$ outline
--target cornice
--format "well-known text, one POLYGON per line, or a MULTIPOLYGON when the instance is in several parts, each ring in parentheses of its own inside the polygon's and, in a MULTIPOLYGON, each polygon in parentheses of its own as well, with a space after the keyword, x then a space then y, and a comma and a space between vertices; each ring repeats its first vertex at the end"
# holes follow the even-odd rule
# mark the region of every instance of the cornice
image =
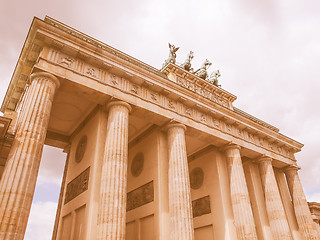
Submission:
POLYGON ((234 112, 243 116, 263 126, 272 130, 272 131, 279 132, 279 129, 259 119, 235 107, 233 107, 234 112))
POLYGON ((133 57, 118 50, 108 45, 89 36, 79 31, 60 22, 48 16, 46 16, 44 20, 44 21, 52 26, 65 32, 72 35, 74 37, 86 42, 87 43, 99 48, 127 61, 128 61, 153 73, 163 77, 164 75, 157 69, 137 59, 133 58, 133 57))
POLYGON ((13 119, 10 119, 6 117, 0 116, 0 139, 4 138, 7 134, 8 129, 10 124, 12 120, 13 119))
POLYGON ((309 208, 312 208, 317 210, 320 211, 320 203, 316 202, 308 202, 309 208))
MULTIPOLYGON (((49 63, 85 77, 101 84, 107 85, 179 114, 196 122, 258 146, 281 155, 294 161, 293 153, 299 151, 303 145, 279 133, 270 125, 247 114, 242 114, 232 106, 235 96, 220 88, 206 84, 205 80, 190 75, 189 80, 193 78, 200 87, 200 91, 193 91, 169 79, 166 74, 111 47, 54 20, 48 17, 43 21, 35 18, 32 24, 24 47, 9 87, 14 88, 17 81, 22 74, 23 63, 32 56, 36 59, 36 68, 43 60, 49 63), (214 101, 206 96, 200 94, 205 91, 215 94, 230 101, 228 105, 218 101, 214 101), (38 52, 29 51, 36 45, 38 52), (47 49, 46 56, 43 49, 47 49)), ((16 91, 7 94, 1 109, 3 111, 8 107, 7 102, 18 92, 16 91)), ((178 74, 182 79, 188 75, 182 72, 178 74)), ((34 68, 33 64, 26 73, 26 74, 34 68)), ((176 70, 180 68, 175 65, 176 70)), ((27 78, 24 83, 27 84, 27 78)))
MULTIPOLYGON (((263 148, 269 151, 282 155, 286 158, 294 160, 293 153, 290 149, 294 147, 270 134, 279 135, 273 131, 265 128, 264 131, 268 131, 271 133, 263 133, 249 124, 243 123, 239 118, 236 125, 229 122, 234 121, 234 117, 240 117, 247 121, 246 118, 236 114, 232 110, 225 108, 226 112, 216 110, 217 106, 209 106, 200 99, 193 99, 186 95, 182 95, 183 100, 180 98, 173 99, 171 95, 166 92, 163 92, 163 88, 166 86, 172 91, 179 90, 181 87, 167 79, 161 79, 163 82, 168 81, 169 84, 161 87, 154 85, 144 84, 144 80, 140 85, 133 81, 134 76, 129 78, 118 74, 116 75, 108 70, 95 68, 93 72, 91 64, 78 63, 79 59, 74 59, 69 66, 65 63, 64 58, 69 58, 65 54, 61 55, 55 50, 47 55, 49 59, 40 57, 40 61, 35 67, 41 70, 46 71, 42 66, 47 66, 51 69, 58 68, 65 68, 63 72, 68 71, 81 76, 85 79, 90 79, 97 84, 105 85, 114 89, 120 90, 119 94, 125 93, 162 108, 173 112, 189 119, 195 123, 215 129, 223 133, 234 137, 263 148), (278 146, 272 143, 276 141, 281 145, 278 146), (235 115, 232 117, 226 117, 231 114, 235 115), (266 134, 263 138, 261 134, 266 134), (268 136, 268 140, 263 139, 268 136), (224 115, 225 117, 220 117, 224 115)), ((149 82, 157 79, 148 79, 149 82)), ((65 77, 61 75, 60 77, 65 77)), ((260 125, 256 124, 262 128, 260 125)))
POLYGON ((28 78, 32 70, 33 65, 35 64, 36 60, 39 55, 42 47, 38 45, 34 40, 36 32, 35 30, 38 26, 41 20, 35 17, 34 16, 32 23, 30 27, 25 41, 17 63, 7 90, 0 110, 3 112, 7 109, 14 111, 20 101, 25 90, 26 86, 28 82, 28 78))

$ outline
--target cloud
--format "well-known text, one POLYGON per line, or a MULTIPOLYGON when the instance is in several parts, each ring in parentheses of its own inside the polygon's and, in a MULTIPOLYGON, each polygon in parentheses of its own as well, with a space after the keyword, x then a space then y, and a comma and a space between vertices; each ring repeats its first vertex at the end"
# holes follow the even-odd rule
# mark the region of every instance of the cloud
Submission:
MULTIPOLYGON (((252 0, 200 1, 183 0, 173 1, 168 0, 158 1, 66 1, 58 0, 49 2, 37 0, 23 1, 4 1, 0 11, 0 53, 0 101, 3 98, 8 85, 33 16, 43 17, 48 15, 112 46, 155 67, 160 67, 168 54, 168 41, 180 47, 177 61, 183 62, 189 50, 194 50, 193 68, 197 68, 207 58, 213 62, 212 70, 220 69, 221 75, 220 82, 223 88, 239 97, 233 105, 279 128, 282 133, 305 144, 301 153, 296 154, 297 162, 303 168, 299 172, 307 197, 319 201, 320 183, 319 175, 320 169, 319 149, 320 123, 320 111, 318 110, 320 85, 319 77, 320 73, 320 16, 318 12, 320 2, 316 0, 305 2, 297 0, 270 0, 256 1, 252 0)), ((60 185, 65 158, 61 151, 45 147, 38 178, 38 186, 60 185)))
POLYGON ((49 201, 45 202, 41 202, 33 203, 31 208, 31 212, 29 218, 27 229, 26 228, 25 240, 40 240, 51 239, 52 234, 53 230, 56 211, 57 207, 57 203, 49 201))
POLYGON ((40 185, 48 183, 49 184, 55 184, 60 186, 63 173, 65 165, 66 157, 66 153, 64 153, 62 149, 60 149, 53 147, 45 145, 44 148, 41 160, 37 182, 40 185))
POLYGON ((320 193, 319 192, 308 196, 308 202, 316 202, 320 203, 320 193))

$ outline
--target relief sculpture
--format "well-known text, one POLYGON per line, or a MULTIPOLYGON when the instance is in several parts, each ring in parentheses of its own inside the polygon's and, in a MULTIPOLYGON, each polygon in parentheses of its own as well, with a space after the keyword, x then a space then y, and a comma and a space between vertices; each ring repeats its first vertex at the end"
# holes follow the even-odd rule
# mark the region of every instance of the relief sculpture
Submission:
POLYGON ((127 204, 126 211, 129 211, 144 205, 153 201, 154 201, 154 192, 153 181, 150 182, 132 191, 127 193, 127 204))
POLYGON ((65 199, 64 204, 68 203, 69 202, 88 189, 89 175, 90 171, 90 167, 85 170, 79 175, 70 182, 67 185, 65 199))
POLYGON ((197 217, 202 216, 202 215, 211 213, 210 200, 210 195, 203 197, 192 201, 193 216, 194 218, 197 217))

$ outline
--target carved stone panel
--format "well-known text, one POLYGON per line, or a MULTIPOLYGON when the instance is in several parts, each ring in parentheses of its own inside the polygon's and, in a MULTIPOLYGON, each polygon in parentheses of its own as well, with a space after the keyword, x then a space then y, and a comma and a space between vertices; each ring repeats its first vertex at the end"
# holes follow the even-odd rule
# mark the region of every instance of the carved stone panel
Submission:
POLYGON ((144 205, 153 201, 154 201, 154 192, 153 181, 150 182, 128 193, 127 194, 127 202, 126 211, 129 211, 144 205))
POLYGON ((81 161, 84 155, 86 149, 87 141, 87 136, 83 136, 80 140, 77 146, 75 156, 75 160, 78 164, 81 161))
POLYGON ((204 178, 204 174, 202 169, 198 167, 197 167, 193 169, 190 174, 190 185, 192 189, 198 189, 202 186, 204 178))
POLYGON ((131 166, 131 173, 134 177, 138 177, 141 173, 143 169, 144 163, 144 156, 142 152, 140 152, 136 154, 132 161, 131 166))
POLYGON ((197 217, 202 216, 202 215, 211 213, 210 201, 210 197, 209 195, 192 201, 193 216, 194 218, 197 217))
POLYGON ((70 201, 75 198, 82 193, 88 189, 89 176, 90 170, 90 166, 70 182, 67 185, 66 193, 65 198, 64 204, 68 203, 70 201))

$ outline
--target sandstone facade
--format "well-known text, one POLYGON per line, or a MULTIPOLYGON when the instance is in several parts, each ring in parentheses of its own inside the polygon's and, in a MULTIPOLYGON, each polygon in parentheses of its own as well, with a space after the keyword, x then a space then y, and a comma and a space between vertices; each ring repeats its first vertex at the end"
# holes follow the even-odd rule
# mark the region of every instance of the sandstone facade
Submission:
POLYGON ((4 123, 0 153, 3 169, 0 185, 0 239, 23 239, 32 201, 43 145, 47 144, 63 149, 68 153, 53 236, 53 240, 118 239, 138 240, 149 239, 231 239, 319 239, 319 225, 314 214, 310 212, 297 171, 298 165, 294 153, 301 151, 303 145, 279 133, 279 129, 234 107, 236 96, 169 61, 159 70, 67 26, 47 16, 44 20, 34 19, 1 109, 5 114, 0 123, 4 123))

